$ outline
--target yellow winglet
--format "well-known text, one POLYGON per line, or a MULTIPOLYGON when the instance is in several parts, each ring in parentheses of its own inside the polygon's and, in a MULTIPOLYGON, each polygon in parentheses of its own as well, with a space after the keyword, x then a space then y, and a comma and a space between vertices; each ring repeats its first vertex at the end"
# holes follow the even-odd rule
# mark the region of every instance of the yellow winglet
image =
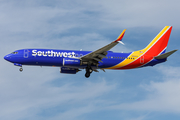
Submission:
POLYGON ((121 41, 125 33, 126 29, 123 30, 123 31, 119 36, 114 42, 116 42, 121 41))

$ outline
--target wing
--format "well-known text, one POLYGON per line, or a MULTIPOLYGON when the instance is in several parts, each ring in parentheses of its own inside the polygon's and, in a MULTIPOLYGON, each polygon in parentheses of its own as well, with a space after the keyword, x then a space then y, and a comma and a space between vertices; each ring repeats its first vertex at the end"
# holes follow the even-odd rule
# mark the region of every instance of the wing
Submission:
POLYGON ((107 55, 107 51, 108 51, 120 42, 121 43, 122 43, 121 41, 125 33, 126 29, 123 30, 123 31, 117 39, 109 44, 97 50, 85 55, 80 58, 84 64, 86 64, 91 63, 89 64, 93 63, 94 65, 98 65, 98 62, 102 62, 103 57, 104 58, 108 58, 105 56, 107 55))

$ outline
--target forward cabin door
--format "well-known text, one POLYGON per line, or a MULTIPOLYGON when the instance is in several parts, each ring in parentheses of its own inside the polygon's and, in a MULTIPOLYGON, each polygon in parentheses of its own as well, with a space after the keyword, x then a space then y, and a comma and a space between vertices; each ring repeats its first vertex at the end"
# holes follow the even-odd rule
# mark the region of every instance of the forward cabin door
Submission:
POLYGON ((28 58, 29 54, 29 50, 27 49, 25 49, 24 52, 24 58, 28 58))

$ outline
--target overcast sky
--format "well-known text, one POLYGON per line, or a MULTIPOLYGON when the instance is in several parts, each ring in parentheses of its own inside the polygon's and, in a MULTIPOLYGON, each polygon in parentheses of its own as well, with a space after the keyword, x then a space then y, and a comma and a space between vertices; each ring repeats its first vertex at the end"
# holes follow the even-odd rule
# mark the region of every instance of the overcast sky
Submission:
POLYGON ((117 38, 123 29, 127 29, 123 40, 125 46, 119 44, 111 50, 118 52, 128 52, 138 50, 143 48, 166 26, 170 24, 173 28, 167 51, 178 49, 180 44, 179 38, 180 28, 179 18, 180 6, 179 8, 180 0, 135 0, 137 1, 129 0, 124 1, 114 0, 105 1, 101 0, 92 1, 80 0, 0 0, 0 58, 1 65, 0 70, 0 119, 3 120, 91 120, 148 120, 170 120, 180 120, 180 56, 178 51, 168 58, 167 62, 151 67, 129 70, 121 70, 117 71, 109 70, 105 72, 93 73, 90 78, 86 79, 84 70, 74 75, 59 74, 59 67, 45 67, 23 66, 24 70, 21 74, 19 68, 8 62, 2 58, 15 50, 26 48, 48 48, 52 49, 89 50, 95 50, 106 45, 117 38))

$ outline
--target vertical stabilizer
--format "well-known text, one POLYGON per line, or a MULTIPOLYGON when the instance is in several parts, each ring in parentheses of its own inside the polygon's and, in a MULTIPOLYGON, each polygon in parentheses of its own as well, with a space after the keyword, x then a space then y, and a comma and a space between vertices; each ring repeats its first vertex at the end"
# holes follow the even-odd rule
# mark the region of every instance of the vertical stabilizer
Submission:
POLYGON ((155 37, 147 47, 142 50, 144 52, 149 55, 154 56, 160 55, 160 54, 164 53, 167 47, 168 43, 172 28, 172 26, 165 26, 161 32, 155 37))

